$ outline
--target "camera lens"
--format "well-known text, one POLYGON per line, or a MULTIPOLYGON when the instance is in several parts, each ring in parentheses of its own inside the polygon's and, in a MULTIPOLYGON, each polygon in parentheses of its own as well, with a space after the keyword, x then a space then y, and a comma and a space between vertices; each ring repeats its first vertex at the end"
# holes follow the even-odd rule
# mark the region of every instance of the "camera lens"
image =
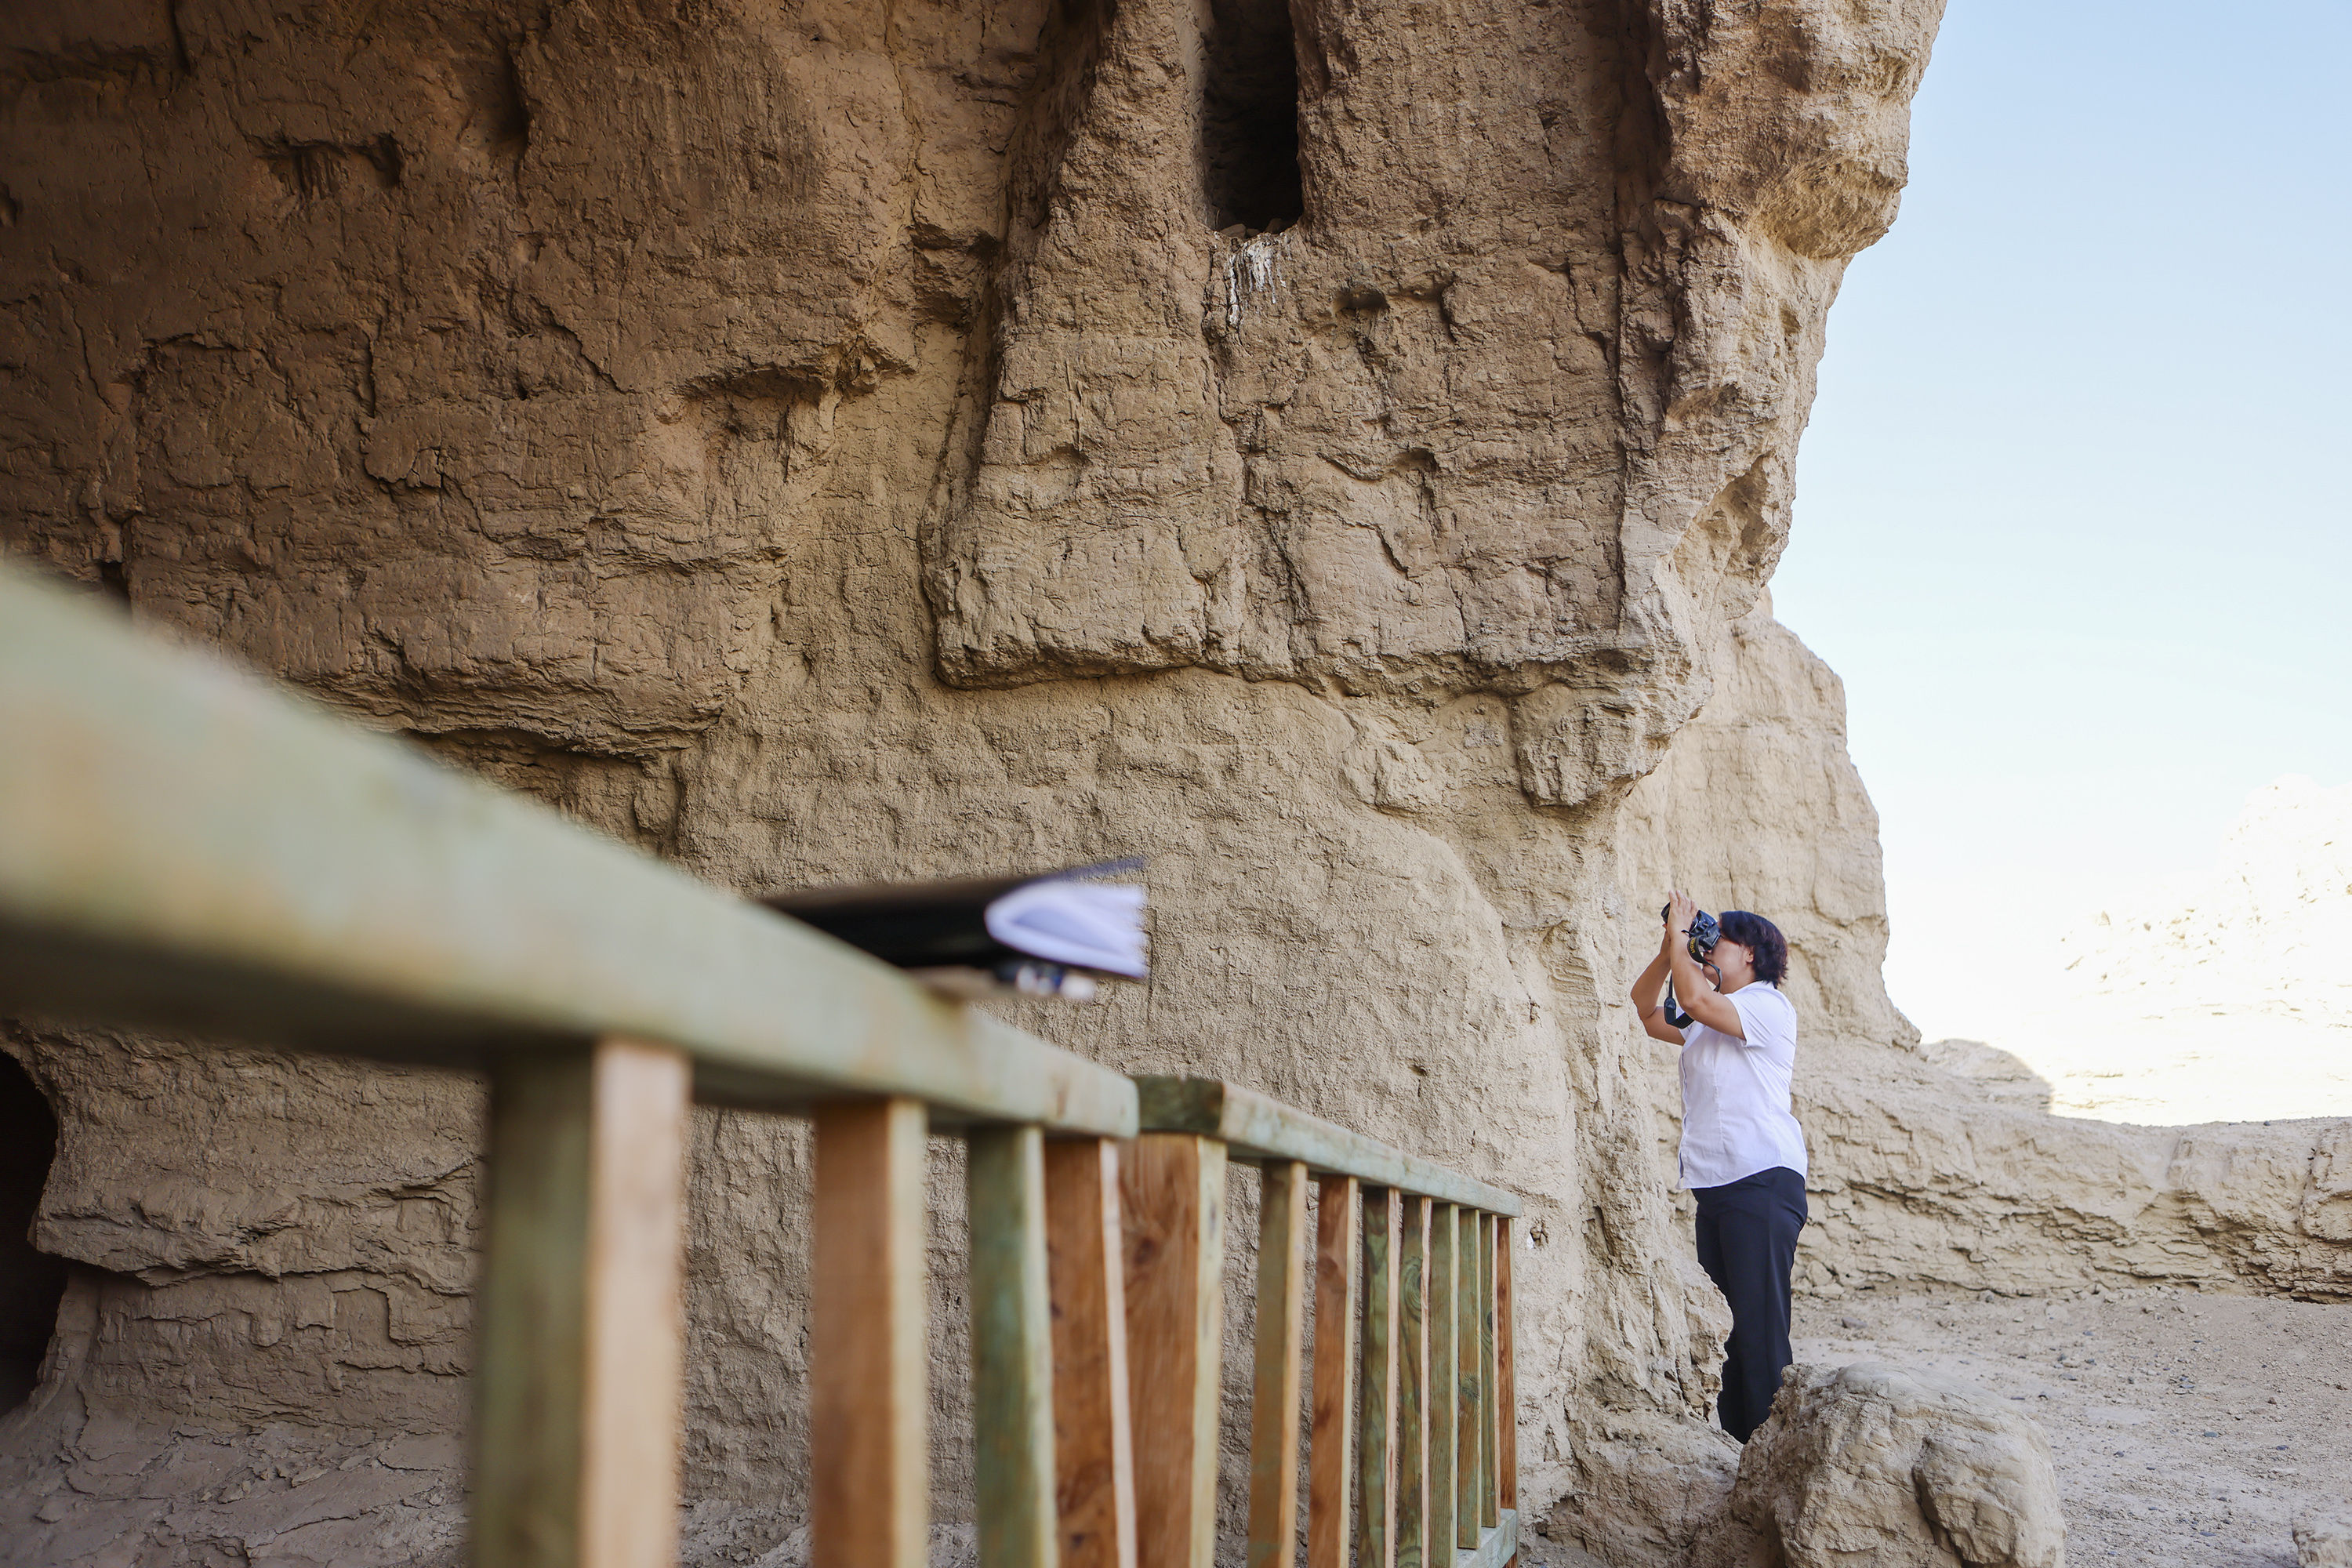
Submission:
POLYGON ((1714 950, 1719 940, 1719 923, 1713 914, 1702 911, 1696 915, 1690 927, 1689 944, 1695 957, 1703 958, 1714 950))

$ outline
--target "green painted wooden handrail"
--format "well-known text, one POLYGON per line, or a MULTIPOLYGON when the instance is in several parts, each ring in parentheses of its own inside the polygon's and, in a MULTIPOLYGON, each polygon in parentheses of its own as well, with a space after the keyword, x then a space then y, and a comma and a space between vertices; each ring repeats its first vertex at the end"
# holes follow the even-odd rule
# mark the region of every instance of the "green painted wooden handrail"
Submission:
POLYGON ((0 564, 0 1014, 180 1029, 206 1037, 412 1062, 479 1067, 494 1055, 623 1036, 668 1043, 691 1057, 699 1098, 777 1110, 856 1094, 919 1097, 940 1122, 1037 1122, 1055 1131, 1129 1137, 1138 1129, 1137 1093, 1127 1078, 929 992, 864 954, 199 653, 143 635, 98 604, 0 564))
POLYGON ((1312 1173, 1358 1177, 1363 1183, 1514 1217, 1522 1212, 1515 1194, 1460 1174, 1289 1106, 1255 1091, 1213 1079, 1143 1076, 1135 1079, 1140 1094, 1140 1124, 1144 1131, 1188 1132, 1213 1138, 1226 1144, 1234 1158, 1254 1163, 1271 1159, 1304 1162, 1312 1173))

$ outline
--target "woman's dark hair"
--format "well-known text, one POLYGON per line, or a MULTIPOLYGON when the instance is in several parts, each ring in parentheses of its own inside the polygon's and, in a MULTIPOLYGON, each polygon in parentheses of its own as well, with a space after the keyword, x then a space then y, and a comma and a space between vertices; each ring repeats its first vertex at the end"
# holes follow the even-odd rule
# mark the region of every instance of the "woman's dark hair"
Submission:
POLYGON ((1747 947, 1752 955, 1756 978, 1778 985, 1785 976, 1787 965, 1787 942, 1781 932, 1769 920, 1745 910, 1727 910, 1719 916, 1720 936, 1747 947))

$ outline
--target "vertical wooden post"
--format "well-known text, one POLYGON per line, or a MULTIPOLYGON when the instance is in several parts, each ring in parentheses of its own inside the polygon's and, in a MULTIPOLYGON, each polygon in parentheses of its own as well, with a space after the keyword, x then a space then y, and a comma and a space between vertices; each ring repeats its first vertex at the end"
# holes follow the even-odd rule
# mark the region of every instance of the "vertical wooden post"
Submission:
POLYGON ((1512 1339, 1510 1292, 1510 1220, 1498 1216, 1494 1224, 1494 1402, 1496 1408, 1495 1507, 1519 1510, 1519 1367, 1512 1339))
POLYGON ((1423 1568, 1428 1562, 1430 1412, 1429 1398, 1428 1269, 1433 1204, 1418 1195, 1402 1199, 1399 1258, 1398 1436, 1395 1490, 1395 1561, 1398 1568, 1423 1568))
POLYGON ((1479 1402, 1480 1309, 1478 1288, 1479 1232, 1484 1228, 1484 1214, 1465 1208, 1459 1213, 1457 1243, 1457 1340, 1454 1386, 1457 1410, 1455 1489, 1456 1545, 1463 1550, 1476 1547, 1482 1507, 1483 1415, 1479 1402))
POLYGON ((488 1126, 488 1194, 474 1441, 472 1557, 478 1568, 664 1568, 674 1561, 683 1331, 684 1168, 691 1092, 690 1066, 668 1047, 609 1038, 583 1050, 504 1058, 493 1072, 488 1126))
POLYGON ((1190 1134, 1152 1132, 1129 1144, 1122 1166, 1131 1416, 1136 1436, 1135 1475, 1139 1559, 1141 1568, 1213 1568, 1214 1558, 1227 1156, 1223 1143, 1190 1134))
POLYGON ((926 1114, 919 1100, 897 1097, 884 1101, 830 1105, 815 1111, 816 1171, 810 1352, 813 1568, 925 1568, 928 1557, 928 1393, 924 1287, 926 1114))
POLYGON ((1375 1190, 1363 1197, 1364 1308, 1359 1454, 1360 1494, 1356 1555, 1357 1568, 1394 1568, 1397 1457, 1401 1212, 1403 1195, 1391 1188, 1375 1190))
POLYGON ((1517 1510, 1517 1426, 1519 1415, 1516 1395, 1515 1333, 1512 1281, 1511 1223, 1498 1217, 1496 1228, 1496 1301, 1498 1427, 1497 1487, 1499 1509, 1517 1510))
POLYGON ((1247 1554, 1248 1568, 1292 1568, 1296 1556, 1299 1410, 1305 1293, 1301 1252, 1306 1230, 1307 1172, 1302 1162, 1269 1160, 1263 1164, 1254 1362, 1247 1554))
POLYGON ((1426 1568, 1451 1567, 1449 1555, 1456 1544, 1459 1402, 1457 1394, 1459 1371, 1458 1210, 1455 1205, 1438 1203, 1433 1205, 1428 1269, 1427 1325, 1427 1532, 1423 1556, 1426 1568))
POLYGON ((1456 1410, 1456 1426, 1454 1429, 1454 1544, 1466 1550, 1477 1543, 1477 1522, 1484 1509, 1484 1462, 1487 1447, 1478 1431, 1487 1423, 1477 1400, 1479 1352, 1477 1276, 1478 1233, 1486 1228, 1486 1215, 1474 1208, 1462 1208, 1456 1242, 1456 1268, 1462 1271, 1453 1293, 1459 1324, 1454 1344, 1454 1405, 1456 1410))
POLYGON ((1064 1568, 1136 1568, 1135 1486, 1131 1444, 1118 1149, 1110 1139, 1087 1138, 1049 1141, 1045 1152, 1048 1257, 1052 1299, 1055 1467, 1060 1561, 1064 1568))
POLYGON ((1359 1180, 1351 1175, 1318 1178, 1315 1267, 1316 1320, 1309 1436, 1307 1531, 1307 1568, 1347 1568, 1350 1533, 1349 1500, 1357 1410, 1359 1258, 1361 1197, 1359 1180))
POLYGON ((1057 1568, 1052 1321, 1048 1281, 1043 1142, 1038 1127, 979 1128, 968 1137, 968 1202, 971 1233, 970 1272, 979 1568, 1057 1568))
POLYGON ((1479 1319, 1485 1316, 1477 1296, 1477 1261, 1480 1231, 1486 1228, 1486 1215, 1470 1207, 1461 1213, 1461 1260, 1456 1267, 1462 1273, 1455 1298, 1461 1307, 1461 1338, 1456 1339, 1456 1382, 1453 1385, 1462 1420, 1453 1436, 1459 1448, 1454 1469, 1454 1542, 1465 1550, 1476 1545, 1480 1514, 1486 1510, 1486 1409, 1479 1402, 1479 1319))
POLYGON ((1459 1434, 1461 1455, 1457 1483, 1458 1493, 1457 1540, 1464 1548, 1475 1547, 1487 1504, 1486 1463, 1489 1452, 1486 1370, 1491 1348, 1482 1326, 1486 1317, 1483 1261, 1490 1222, 1484 1211, 1466 1212, 1461 1239, 1461 1327, 1459 1387, 1462 1424, 1459 1434))
POLYGON ((1481 1215, 1479 1233, 1479 1286, 1476 1298, 1479 1318, 1478 1396, 1480 1446, 1480 1524, 1484 1527, 1498 1526, 1498 1409, 1496 1365, 1495 1286, 1497 1246, 1502 1221, 1498 1215, 1487 1214, 1481 1215))

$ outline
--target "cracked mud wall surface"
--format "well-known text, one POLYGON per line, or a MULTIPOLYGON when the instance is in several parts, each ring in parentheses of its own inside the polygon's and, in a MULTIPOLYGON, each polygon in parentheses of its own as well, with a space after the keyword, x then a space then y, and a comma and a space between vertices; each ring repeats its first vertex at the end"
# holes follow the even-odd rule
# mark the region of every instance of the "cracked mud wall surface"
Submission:
MULTIPOLYGON (((1647 932, 1617 896, 1617 808, 1700 704, 1786 539, 1792 458, 1842 266, 1891 221, 1935 0, 1290 5, 1130 0, 1118 5, 414 5, 376 11, 16 6, 0 26, 7 116, 0 205, 0 542, 198 638, 721 883, 747 888, 1150 855, 1157 980, 1089 1011, 1011 1008, 1021 1023, 1121 1068, 1220 1072, 1523 1194, 1521 1451, 1530 1502, 1577 1491, 1595 1548, 1633 1562, 1670 1538, 1688 1466, 1716 1464, 1702 1421, 1722 1321, 1673 1235, 1646 1058, 1612 1006, 1647 932)), ((74 1267, 43 1387, 1 1433, 9 1551, 421 1559, 449 1549, 463 1368, 478 1091, 451 1079, 15 1026, 5 1040, 57 1107, 61 1146, 35 1236, 74 1267)), ((688 1445, 690 1557, 789 1552, 798 1501, 805 1141, 793 1124, 706 1111, 695 1138, 688 1445)), ((961 1517, 958 1181, 941 1145, 934 1271, 943 1521, 961 1517)))

